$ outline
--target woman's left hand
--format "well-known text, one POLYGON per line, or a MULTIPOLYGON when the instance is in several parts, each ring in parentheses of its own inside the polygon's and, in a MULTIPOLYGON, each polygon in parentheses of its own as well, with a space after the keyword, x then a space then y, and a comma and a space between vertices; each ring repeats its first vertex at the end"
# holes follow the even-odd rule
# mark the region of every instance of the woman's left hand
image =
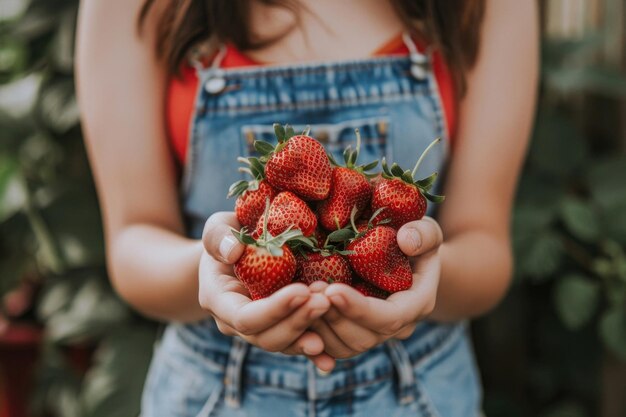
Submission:
POLYGON ((410 289, 392 294, 385 300, 365 296, 350 286, 343 284, 322 285, 317 282, 312 291, 323 291, 332 304, 330 310, 320 319, 313 324, 313 330, 324 339, 325 352, 336 358, 347 358, 357 355, 374 347, 391 338, 406 339, 412 334, 418 322, 431 314, 435 306, 441 268, 441 262, 438 250, 443 240, 442 232, 438 223, 431 218, 426 217, 421 220, 408 223, 401 227, 397 236, 398 243, 402 251, 410 257, 413 271, 413 283, 410 289))

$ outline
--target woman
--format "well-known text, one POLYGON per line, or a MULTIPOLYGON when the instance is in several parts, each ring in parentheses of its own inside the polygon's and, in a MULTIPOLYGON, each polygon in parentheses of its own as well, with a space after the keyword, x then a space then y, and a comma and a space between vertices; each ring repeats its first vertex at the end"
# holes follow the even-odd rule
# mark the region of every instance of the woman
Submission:
POLYGON ((535 2, 500 0, 443 2, 434 0, 267 1, 171 0, 83 0, 80 11, 77 49, 78 89, 87 143, 103 211, 111 279, 118 293, 144 315, 170 322, 155 355, 145 388, 142 410, 144 416, 420 415, 450 417, 479 415, 480 388, 464 320, 485 313, 503 297, 512 274, 509 228, 511 204, 531 125, 537 77, 537 20, 535 2), (445 183, 439 184, 447 198, 435 216, 407 224, 398 231, 398 245, 412 259, 414 287, 383 300, 367 297, 342 284, 289 285, 266 299, 252 302, 231 269, 243 250, 229 231, 238 225, 225 196, 228 185, 238 178, 234 158, 249 153, 251 140, 266 137, 273 122, 309 125, 332 153, 354 140, 354 127, 364 132, 364 158, 386 157, 408 168, 431 139, 441 135, 445 143, 429 156, 424 172, 446 168, 445 183))

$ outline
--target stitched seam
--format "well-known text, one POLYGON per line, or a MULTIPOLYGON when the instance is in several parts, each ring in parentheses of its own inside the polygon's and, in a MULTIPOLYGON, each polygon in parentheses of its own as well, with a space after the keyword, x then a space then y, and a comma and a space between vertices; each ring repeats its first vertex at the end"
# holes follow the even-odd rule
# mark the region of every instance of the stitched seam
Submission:
MULTIPOLYGON (((370 96, 361 98, 322 100, 297 101, 290 103, 266 105, 238 106, 234 106, 230 107, 221 105, 216 106, 210 110, 205 107, 198 109, 198 115, 211 114, 220 114, 239 111, 246 112, 282 111, 295 110, 301 110, 314 108, 324 106, 361 105, 395 102, 404 99, 408 100, 425 94, 421 88, 413 92, 395 93, 382 96, 370 96)), ((440 122, 437 129, 441 130, 440 122)))

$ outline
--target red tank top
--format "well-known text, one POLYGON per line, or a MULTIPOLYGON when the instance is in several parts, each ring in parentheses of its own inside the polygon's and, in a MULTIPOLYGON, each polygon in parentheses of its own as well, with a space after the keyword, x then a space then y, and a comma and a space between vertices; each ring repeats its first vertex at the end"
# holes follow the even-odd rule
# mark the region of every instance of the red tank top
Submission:
MULTIPOLYGON (((167 129, 173 150, 179 162, 184 163, 189 136, 189 130, 198 84, 198 79, 194 68, 186 65, 182 68, 180 77, 173 77, 169 82, 166 100, 166 117, 167 129)), ((452 76, 440 53, 436 51, 433 54, 433 70, 438 86, 450 139, 452 142, 456 130, 457 116, 456 95, 454 89, 454 84, 452 76)), ((264 65, 244 55, 231 45, 227 45, 226 52, 221 64, 221 68, 237 68, 264 65)), ((403 40, 401 34, 377 50, 373 55, 378 56, 408 55, 409 51, 403 40)), ((418 43, 418 49, 423 51, 424 47, 418 43)))

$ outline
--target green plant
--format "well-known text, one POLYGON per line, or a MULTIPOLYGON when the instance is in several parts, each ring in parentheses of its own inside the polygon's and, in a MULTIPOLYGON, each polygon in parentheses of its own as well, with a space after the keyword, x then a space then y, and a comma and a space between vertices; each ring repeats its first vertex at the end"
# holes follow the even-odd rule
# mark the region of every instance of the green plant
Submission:
POLYGON ((41 325, 45 336, 42 349, 39 377, 33 404, 38 413, 49 412, 58 417, 132 416, 138 414, 139 399, 155 335, 155 326, 134 314, 113 292, 108 282, 104 265, 102 232, 96 196, 83 146, 73 82, 73 48, 77 1, 17 0, 3 3, 0 21, 0 296, 26 280, 35 283, 39 289, 34 308, 36 322, 41 325), (78 367, 75 358, 86 353, 89 360, 78 367))

